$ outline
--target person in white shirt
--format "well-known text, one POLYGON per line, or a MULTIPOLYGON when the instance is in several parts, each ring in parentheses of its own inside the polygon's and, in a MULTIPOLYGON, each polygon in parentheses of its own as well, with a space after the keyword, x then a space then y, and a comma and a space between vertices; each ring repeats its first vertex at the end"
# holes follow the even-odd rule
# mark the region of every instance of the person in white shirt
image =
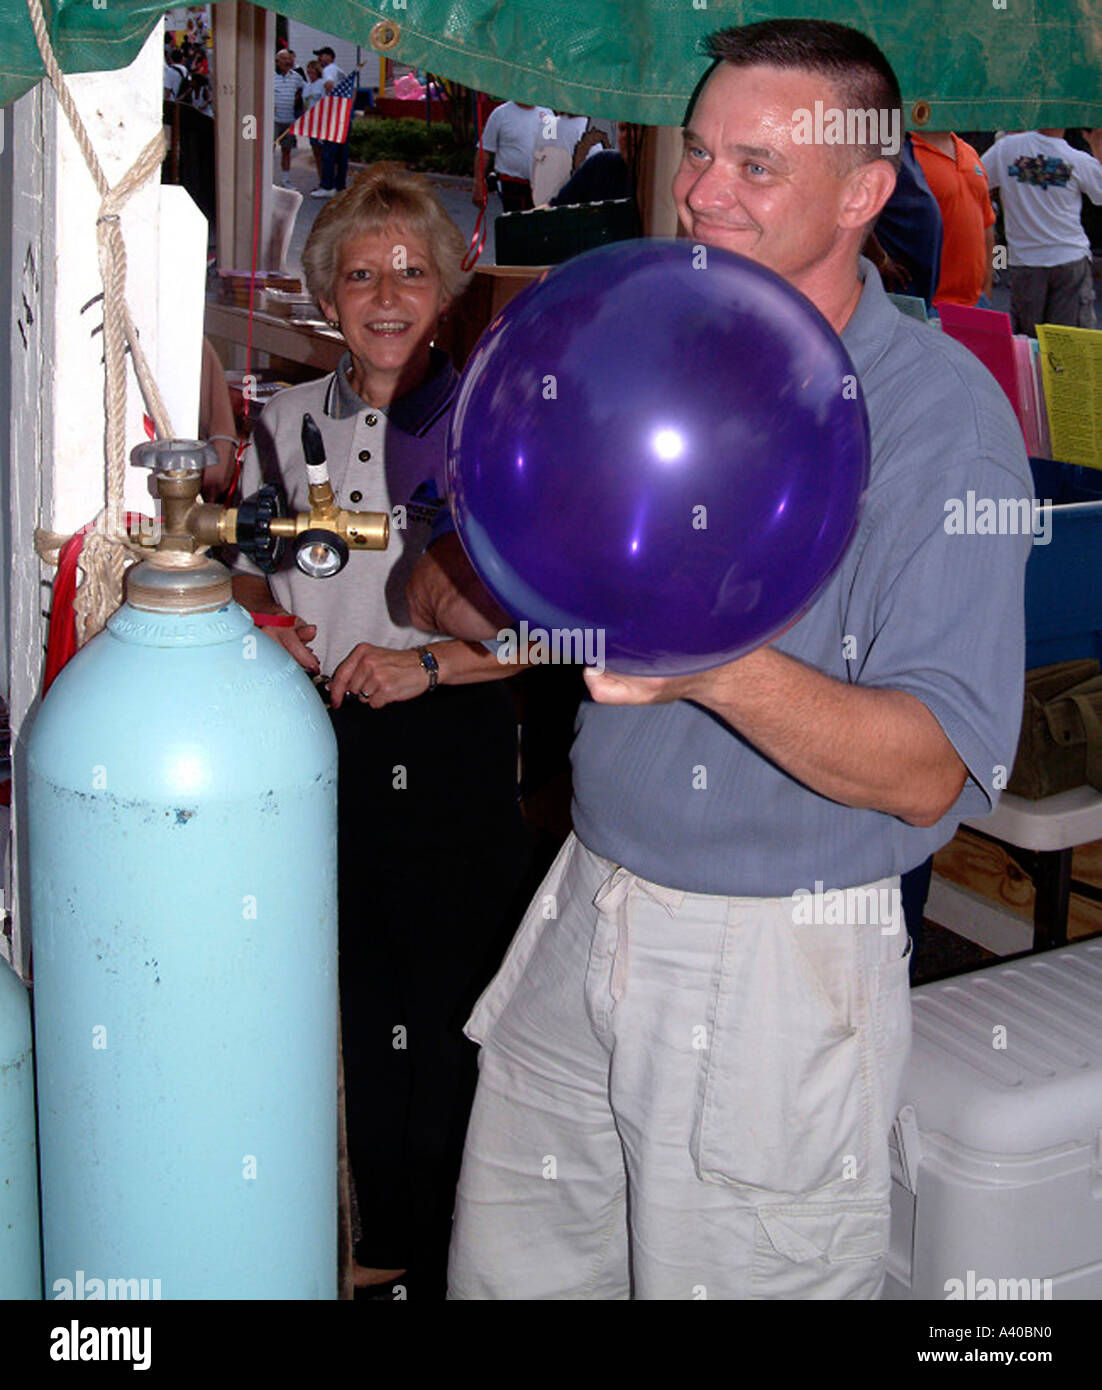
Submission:
MULTIPOLYGON (((302 93, 304 111, 308 111, 325 95, 325 86, 322 76, 322 66, 317 59, 310 59, 306 66, 307 81, 302 93)), ((321 160, 321 141, 311 136, 310 143, 316 167, 319 188, 321 184, 322 165, 321 160)))
POLYGON ((189 80, 189 73, 182 61, 182 52, 178 48, 171 51, 169 61, 164 66, 164 100, 175 100, 178 95, 183 84, 189 80))
POLYGON ((274 122, 281 154, 282 183, 283 187, 291 187, 290 171, 291 163, 291 154, 297 143, 295 135, 288 130, 301 109, 301 94, 305 86, 304 80, 293 68, 293 53, 286 48, 278 52, 275 60, 276 72, 274 80, 274 122))
POLYGON ((541 121, 533 154, 531 180, 533 202, 536 207, 546 206, 568 179, 573 169, 573 156, 578 143, 585 133, 588 124, 587 117, 545 110, 541 114, 541 121))
MULTIPOLYGON (((349 154, 347 142, 320 141, 320 186, 312 191, 311 197, 320 199, 332 197, 346 187, 349 154)), ((346 74, 336 65, 334 49, 324 46, 314 51, 321 67, 322 96, 330 96, 346 74)))
POLYGON ((1094 328, 1093 263, 1089 241, 1081 224, 1081 197, 1102 205, 1102 129, 1083 131, 1092 153, 1075 149, 1063 139, 1064 129, 1035 130, 1002 136, 982 157, 990 188, 999 190, 1008 244, 1013 331, 1035 337, 1038 322, 1094 328))
POLYGON ((474 202, 481 204, 493 175, 506 212, 526 210, 533 208, 531 180, 533 156, 546 118, 554 120, 554 113, 545 108, 521 103, 505 102, 490 113, 482 132, 482 147, 480 155, 476 152, 474 202))

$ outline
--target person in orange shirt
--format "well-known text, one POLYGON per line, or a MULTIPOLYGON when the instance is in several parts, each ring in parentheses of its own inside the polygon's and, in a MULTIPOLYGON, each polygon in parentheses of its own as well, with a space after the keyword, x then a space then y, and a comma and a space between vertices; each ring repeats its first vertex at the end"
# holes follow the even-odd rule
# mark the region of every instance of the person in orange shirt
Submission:
POLYGON ((915 153, 940 209, 943 223, 943 241, 940 276, 933 300, 970 306, 991 307, 995 215, 988 192, 986 173, 976 149, 950 131, 911 133, 915 153))

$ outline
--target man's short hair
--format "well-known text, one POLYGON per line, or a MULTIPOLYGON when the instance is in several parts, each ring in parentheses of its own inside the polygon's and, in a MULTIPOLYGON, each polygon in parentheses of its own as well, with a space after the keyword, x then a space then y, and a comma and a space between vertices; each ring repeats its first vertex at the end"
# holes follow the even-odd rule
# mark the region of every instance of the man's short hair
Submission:
MULTIPOLYGON (((890 127, 901 133, 905 128, 899 84, 892 67, 878 46, 866 34, 836 22, 798 19, 777 19, 716 31, 701 41, 704 53, 714 60, 693 92, 685 118, 686 126, 704 84, 721 61, 737 67, 766 66, 819 73, 830 80, 844 109, 889 113, 890 127)), ((902 156, 901 149, 891 154, 876 144, 852 146, 854 165, 884 158, 898 169, 902 156)))

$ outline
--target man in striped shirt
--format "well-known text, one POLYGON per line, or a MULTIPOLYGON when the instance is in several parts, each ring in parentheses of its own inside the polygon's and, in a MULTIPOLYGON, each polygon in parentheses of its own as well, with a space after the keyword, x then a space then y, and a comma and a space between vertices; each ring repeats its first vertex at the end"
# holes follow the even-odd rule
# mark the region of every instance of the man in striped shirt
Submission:
POLYGON ((292 133, 281 134, 292 124, 299 112, 302 92, 305 84, 301 75, 293 69, 293 54, 285 48, 276 54, 276 73, 274 81, 274 121, 281 151, 282 185, 291 188, 290 169, 292 152, 296 146, 296 138, 292 133))

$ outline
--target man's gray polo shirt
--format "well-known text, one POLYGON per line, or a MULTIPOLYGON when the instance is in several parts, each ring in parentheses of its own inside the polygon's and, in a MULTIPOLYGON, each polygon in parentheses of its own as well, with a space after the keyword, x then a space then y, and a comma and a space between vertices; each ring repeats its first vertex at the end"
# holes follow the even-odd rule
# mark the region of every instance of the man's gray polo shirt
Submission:
POLYGON ((928 706, 969 770, 969 779, 952 810, 930 829, 915 828, 888 814, 843 806, 803 786, 714 716, 689 702, 633 709, 582 703, 572 755, 575 830, 586 847, 648 880, 689 892, 756 897, 786 896, 799 889, 854 887, 911 869, 952 837, 961 818, 987 813, 1013 759, 1020 726, 1024 660, 1023 580, 1030 534, 949 534, 946 507, 953 499, 1032 499, 1032 482, 1020 428, 1003 392, 976 358, 952 339, 899 313, 887 298, 877 274, 862 260, 865 285, 857 307, 841 336, 858 373, 868 408, 872 443, 871 479, 858 532, 840 567, 812 608, 773 647, 842 682, 907 691, 928 706))

